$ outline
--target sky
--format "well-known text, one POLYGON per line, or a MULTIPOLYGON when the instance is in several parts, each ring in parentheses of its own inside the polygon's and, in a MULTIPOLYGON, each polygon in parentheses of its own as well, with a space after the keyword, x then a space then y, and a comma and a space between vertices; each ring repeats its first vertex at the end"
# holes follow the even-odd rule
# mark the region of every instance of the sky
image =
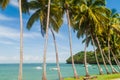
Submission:
MULTIPOLYGON (((19 18, 19 13, 18 4, 17 0, 11 0, 10 3, 5 10, 1 10, 0 8, 0 63, 19 63, 20 43, 20 35, 19 18)), ((40 25, 39 21, 35 22, 31 30, 27 30, 26 25, 27 22, 30 16, 30 15, 23 14, 23 18, 24 36, 24 63, 42 63, 43 61, 43 52, 44 42, 45 38, 43 38, 40 32, 40 25)), ((64 18, 64 22, 60 29, 59 33, 57 33, 55 34, 56 38, 59 55, 59 59, 61 63, 65 63, 67 58, 70 56, 69 47, 68 32, 65 30, 68 30, 67 25, 67 21, 65 17, 64 18)), ((54 47, 53 40, 50 30, 49 32, 48 46, 47 55, 47 62, 50 63, 55 63, 55 52, 54 47)), ((84 44, 82 44, 82 39, 80 39, 76 38, 76 34, 72 31, 71 30, 72 34, 72 40, 73 54, 74 54, 80 51, 84 50, 84 44)), ((107 0, 107 7, 111 9, 116 9, 120 14, 120 8, 119 6, 120 0, 107 0)), ((90 46, 86 49, 89 50, 93 50, 92 46, 90 46)), ((31 15, 33 12, 35 11, 31 11, 31 15)))

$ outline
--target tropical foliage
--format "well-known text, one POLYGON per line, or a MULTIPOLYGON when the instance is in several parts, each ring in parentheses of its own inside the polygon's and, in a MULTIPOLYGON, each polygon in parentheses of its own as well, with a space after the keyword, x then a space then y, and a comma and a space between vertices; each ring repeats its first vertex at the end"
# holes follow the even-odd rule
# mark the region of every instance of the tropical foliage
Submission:
MULTIPOLYGON (((113 64, 117 64, 117 65, 120 70, 120 14, 115 11, 114 9, 112 10, 107 8, 106 5, 106 0, 29 0, 31 1, 23 0, 19 0, 20 21, 21 40, 20 45, 21 43, 20 50, 20 60, 21 58, 20 65, 20 71, 19 80, 22 80, 22 72, 23 52, 23 36, 22 17, 22 12, 30 14, 29 10, 33 10, 34 12, 30 17, 28 20, 27 27, 30 30, 35 22, 39 20, 40 25, 41 33, 43 37, 45 36, 44 52, 43 61, 43 73, 42 80, 47 80, 46 69, 46 57, 47 53, 48 35, 49 29, 51 30, 53 37, 54 44, 56 53, 56 62, 58 70, 59 80, 62 80, 62 76, 60 70, 57 47, 56 40, 54 32, 59 32, 59 30, 63 23, 64 15, 66 15, 68 25, 69 41, 70 47, 69 45, 70 50, 70 54, 71 56, 67 61, 68 63, 72 63, 73 70, 75 78, 79 78, 75 67, 74 62, 78 64, 79 63, 84 63, 85 67, 86 76, 89 77, 89 71, 87 65, 87 63, 97 63, 100 73, 101 75, 102 73, 102 69, 99 63, 103 63, 106 71, 108 74, 110 73, 106 64, 110 64, 110 67, 112 71, 112 73, 118 73, 119 71, 115 70, 117 69, 113 67, 113 64), (73 56, 72 47, 72 39, 71 30, 75 30, 73 31, 77 33, 76 37, 79 39, 80 38, 84 39, 81 41, 85 44, 84 51, 81 52, 73 56), (94 51, 87 52, 87 48, 90 44, 94 47, 94 51)), ((0 0, 0 8, 5 9, 8 4, 10 0, 0 0)))

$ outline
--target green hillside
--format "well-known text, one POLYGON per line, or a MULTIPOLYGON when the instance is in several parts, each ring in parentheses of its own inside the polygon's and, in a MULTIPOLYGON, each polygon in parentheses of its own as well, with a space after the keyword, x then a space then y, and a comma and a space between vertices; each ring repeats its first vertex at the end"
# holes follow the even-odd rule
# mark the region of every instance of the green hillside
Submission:
MULTIPOLYGON (((80 51, 82 52, 78 52, 78 53, 74 55, 74 60, 75 64, 80 64, 84 63, 84 51, 80 51)), ((87 54, 87 62, 91 64, 96 64, 96 62, 95 55, 93 51, 88 51, 87 54)), ((100 55, 101 54, 97 54, 98 58, 100 64, 103 64, 102 59, 100 55)), ((69 64, 71 64, 71 57, 70 57, 65 61, 69 64)), ((115 64, 113 57, 111 56, 112 63, 115 64)), ((116 56, 119 57, 119 61, 120 60, 120 56, 116 56)), ((107 59, 106 62, 108 65, 107 59)))

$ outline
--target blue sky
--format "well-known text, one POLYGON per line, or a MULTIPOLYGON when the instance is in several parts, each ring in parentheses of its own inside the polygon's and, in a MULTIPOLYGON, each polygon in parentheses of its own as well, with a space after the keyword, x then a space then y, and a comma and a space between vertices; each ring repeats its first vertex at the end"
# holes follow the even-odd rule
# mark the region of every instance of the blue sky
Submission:
MULTIPOLYGON (((20 40, 19 20, 19 13, 17 0, 11 0, 10 4, 8 6, 5 10, 1 10, 0 8, 0 63, 18 63, 19 61, 19 52, 20 40)), ((44 38, 41 36, 39 26, 40 25, 39 22, 36 22, 33 26, 33 27, 29 32, 26 28, 26 24, 28 20, 29 16, 30 15, 27 15, 23 14, 23 18, 24 36, 24 63, 28 63, 39 62, 41 63, 43 58, 43 50, 44 38)), ((69 51, 69 47, 68 34, 66 30, 67 30, 67 21, 64 17, 64 23, 61 28, 58 35, 57 33, 56 35, 57 43, 59 54, 60 63, 61 62, 65 62, 66 59, 70 56, 69 51)), ((54 46, 51 33, 49 31, 49 40, 48 45, 47 58, 47 62, 55 62, 55 55, 54 46)), ((73 44, 73 54, 74 54, 80 51, 84 50, 84 44, 81 43, 81 39, 77 39, 75 36, 77 35, 73 32, 72 31, 73 40, 72 38, 73 44)), ((110 8, 115 8, 120 14, 120 8, 119 6, 120 0, 107 0, 107 7, 110 8)), ((92 49, 91 45, 87 50, 92 50, 92 49)), ((31 13, 33 12, 32 10, 31 13)))

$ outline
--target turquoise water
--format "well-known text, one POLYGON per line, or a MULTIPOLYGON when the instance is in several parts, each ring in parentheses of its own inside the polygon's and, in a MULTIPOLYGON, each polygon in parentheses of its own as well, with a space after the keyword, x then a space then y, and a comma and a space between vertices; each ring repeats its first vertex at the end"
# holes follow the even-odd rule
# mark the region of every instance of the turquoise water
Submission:
MULTIPOLYGON (((23 80, 41 80, 42 76, 42 68, 41 70, 42 64, 24 64, 23 67, 23 80)), ((0 80, 16 80, 18 79, 17 75, 18 77, 19 64, 0 64, 0 80)), ((53 63, 49 63, 48 65, 47 63, 47 79, 50 80, 58 80, 58 78, 57 71, 55 70, 51 70, 51 68, 55 68, 56 66, 57 65, 53 63)), ((64 77, 72 77, 73 75, 73 71, 71 65, 72 64, 67 64, 61 63, 63 64, 60 64, 62 75, 64 77)), ((85 75, 85 70, 83 64, 79 64, 75 65, 77 69, 78 74, 81 75, 85 75)), ((97 66, 98 65, 92 65, 88 67, 89 69, 90 74, 99 74, 99 72, 97 66)), ((103 67, 104 72, 105 74, 105 70, 102 64, 101 66, 103 67)), ((110 71, 110 68, 108 64, 109 69, 110 71)), ((116 69, 118 68, 114 65, 116 68, 116 69)))

